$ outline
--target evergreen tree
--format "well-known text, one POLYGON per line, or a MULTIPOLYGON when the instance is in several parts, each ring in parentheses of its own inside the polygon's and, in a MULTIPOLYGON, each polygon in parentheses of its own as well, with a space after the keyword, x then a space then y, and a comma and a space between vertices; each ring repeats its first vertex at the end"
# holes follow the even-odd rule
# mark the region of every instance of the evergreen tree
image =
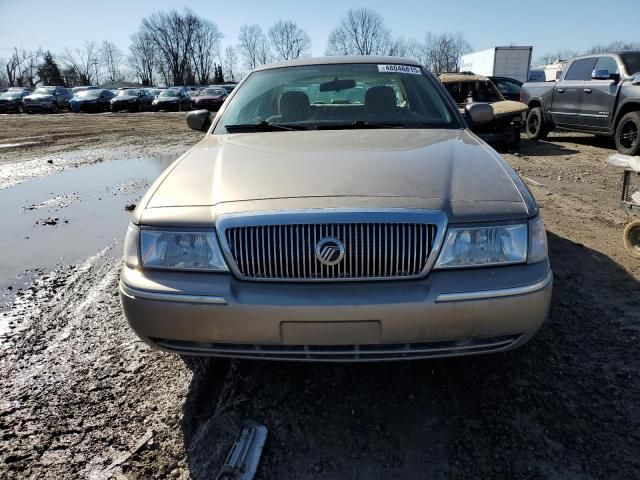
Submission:
POLYGON ((51 53, 48 50, 44 55, 42 64, 38 68, 37 73, 41 81, 44 85, 63 86, 65 83, 62 77, 60 70, 51 53))

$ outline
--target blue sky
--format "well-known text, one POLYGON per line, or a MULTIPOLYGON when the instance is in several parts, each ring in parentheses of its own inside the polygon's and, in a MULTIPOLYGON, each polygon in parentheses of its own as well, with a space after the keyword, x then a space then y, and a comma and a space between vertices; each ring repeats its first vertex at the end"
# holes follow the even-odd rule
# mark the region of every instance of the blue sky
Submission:
POLYGON ((103 2, 56 0, 0 0, 0 57, 7 57, 14 46, 34 49, 40 46, 56 51, 65 46, 77 47, 85 40, 112 40, 126 53, 131 33, 136 31, 142 18, 157 10, 188 6, 198 14, 215 22, 224 35, 223 44, 235 44, 240 26, 245 23, 259 23, 265 30, 280 18, 294 20, 309 33, 312 41, 312 53, 319 56, 325 51, 328 34, 349 7, 368 6, 382 14, 394 35, 423 39, 426 31, 435 32, 462 31, 475 50, 511 43, 534 46, 534 58, 559 49, 583 50, 594 44, 606 44, 615 40, 640 40, 640 3, 636 0, 620 0, 608 4, 590 0, 580 1, 538 0, 524 3, 516 0, 485 2, 464 0, 446 1, 407 0, 403 1, 375 0, 362 4, 352 4, 336 0, 236 1, 190 1, 183 4, 168 0, 110 0, 103 2))

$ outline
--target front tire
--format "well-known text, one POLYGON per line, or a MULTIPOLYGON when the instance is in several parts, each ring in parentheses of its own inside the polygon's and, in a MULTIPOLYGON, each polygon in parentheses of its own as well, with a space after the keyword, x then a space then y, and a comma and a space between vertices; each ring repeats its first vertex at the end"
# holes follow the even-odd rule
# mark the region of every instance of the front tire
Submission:
POLYGON ((17 111, 17 112, 21 114, 25 112, 24 106, 22 104, 18 104, 17 111))
POLYGON ((618 152, 624 155, 634 156, 640 154, 640 112, 635 111, 625 114, 618 123, 615 134, 615 141, 618 152))
POLYGON ((624 244, 627 251, 632 257, 640 259, 640 220, 634 220, 626 226, 623 236, 624 244))
POLYGON ((527 116, 525 128, 528 138, 532 140, 539 140, 548 137, 549 129, 544 119, 544 114, 541 107, 534 107, 527 116))
POLYGON ((50 109, 50 113, 54 114, 58 113, 58 107, 57 103, 53 103, 50 109))

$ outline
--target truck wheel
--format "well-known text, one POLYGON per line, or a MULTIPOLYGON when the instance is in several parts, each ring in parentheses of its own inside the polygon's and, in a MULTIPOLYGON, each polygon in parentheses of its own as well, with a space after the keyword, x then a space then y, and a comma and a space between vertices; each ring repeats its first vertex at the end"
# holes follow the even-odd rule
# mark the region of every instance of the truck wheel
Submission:
POLYGON ((526 129, 527 137, 532 140, 537 140, 546 138, 548 136, 549 130, 544 119, 544 115, 541 107, 534 107, 527 116, 525 128, 526 129))
POLYGON ((640 220, 634 220, 626 226, 623 236, 624 242, 625 247, 630 255, 636 258, 640 259, 640 220))
POLYGON ((624 115, 621 119, 616 129, 615 136, 615 141, 618 152, 624 155, 634 156, 640 154, 640 112, 631 112, 624 115))

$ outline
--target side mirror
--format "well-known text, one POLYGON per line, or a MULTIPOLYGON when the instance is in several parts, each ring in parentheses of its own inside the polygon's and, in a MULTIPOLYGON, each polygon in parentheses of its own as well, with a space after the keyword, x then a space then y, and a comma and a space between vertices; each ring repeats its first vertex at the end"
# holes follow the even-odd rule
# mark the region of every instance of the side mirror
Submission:
POLYGON ((493 108, 490 104, 486 103, 472 103, 466 107, 466 113, 470 120, 472 125, 480 125, 488 123, 494 120, 495 116, 493 108))
POLYGON ((199 131, 207 131, 211 124, 211 116, 209 110, 203 109, 205 110, 198 110, 189 112, 186 116, 186 120, 187 124, 191 129, 199 131))
POLYGON ((593 70, 591 78, 593 79, 591 80, 609 80, 610 78, 610 74, 608 69, 595 69, 597 70, 593 70))

